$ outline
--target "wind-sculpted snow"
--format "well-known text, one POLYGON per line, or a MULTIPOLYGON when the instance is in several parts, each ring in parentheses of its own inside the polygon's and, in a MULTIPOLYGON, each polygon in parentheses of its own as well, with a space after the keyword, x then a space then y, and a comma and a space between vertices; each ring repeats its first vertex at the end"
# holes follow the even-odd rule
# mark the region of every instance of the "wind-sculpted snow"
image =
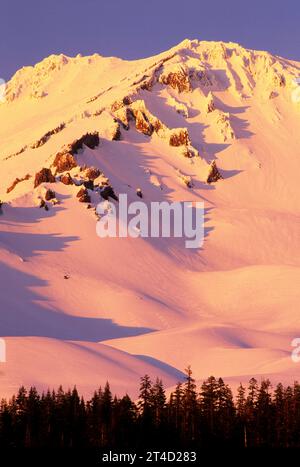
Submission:
POLYGON ((0 333, 7 341, 7 362, 1 365, 0 391, 2 395, 11 395, 20 384, 35 385, 42 389, 60 385, 76 385, 86 394, 109 379, 114 391, 134 392, 136 379, 144 373, 162 377, 169 386, 176 383, 180 370, 191 363, 197 379, 218 373, 232 381, 249 380, 248 376, 263 375, 290 383, 298 371, 290 356, 292 339, 299 336, 299 197, 299 101, 297 95, 300 64, 262 51, 253 51, 233 43, 186 40, 173 48, 154 57, 133 61, 95 55, 88 57, 51 56, 34 66, 19 70, 7 85, 5 101, 0 103, 0 167, 1 171, 0 262, 0 333), (129 202, 204 201, 204 245, 197 250, 185 249, 183 238, 100 238, 96 235, 97 203, 107 200, 117 206, 121 194, 127 194, 129 202))

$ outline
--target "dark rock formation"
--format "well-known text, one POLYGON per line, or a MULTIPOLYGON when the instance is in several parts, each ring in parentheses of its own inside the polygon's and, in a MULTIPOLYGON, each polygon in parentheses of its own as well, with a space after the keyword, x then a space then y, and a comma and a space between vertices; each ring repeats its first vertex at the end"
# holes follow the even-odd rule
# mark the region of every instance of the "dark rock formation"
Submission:
POLYGON ((57 153, 53 163, 53 165, 56 169, 56 173, 60 173, 71 170, 72 168, 77 167, 77 164, 75 159, 73 155, 69 152, 61 152, 57 153))
POLYGON ((61 182, 66 185, 73 185, 74 183, 72 178, 69 172, 68 173, 61 176, 60 179, 61 182))
POLYGON ((81 187, 76 196, 79 198, 83 196, 88 195, 88 191, 87 190, 85 187, 81 187))
POLYGON ((215 159, 210 165, 210 168, 209 173, 207 179, 207 183, 211 184, 212 183, 216 182, 220 179, 224 179, 223 178, 218 169, 216 163, 215 159))
POLYGON ((177 147, 183 145, 187 146, 190 142, 190 140, 188 132, 186 129, 174 129, 171 134, 170 137, 169 142, 170 146, 174 146, 177 147))
POLYGON ((54 191, 50 189, 47 189, 46 193, 45 194, 45 199, 46 201, 50 201, 50 200, 55 198, 56 196, 54 191))
POLYGON ((277 74, 275 74, 273 78, 274 85, 278 86, 279 87, 284 87, 286 84, 286 80, 284 75, 279 73, 277 74))
POLYGON ((108 198, 110 197, 115 200, 118 201, 118 198, 113 189, 109 184, 108 186, 104 187, 100 192, 101 197, 106 200, 110 199, 108 198))
POLYGON ((97 168, 92 166, 93 167, 88 167, 85 172, 85 176, 90 180, 94 180, 101 175, 102 172, 97 168))
POLYGON ((30 146, 33 149, 37 148, 43 145, 48 141, 51 136, 58 133, 64 129, 66 125, 65 124, 64 122, 57 127, 52 130, 49 131, 45 134, 37 141, 30 146))
POLYGON ((94 190, 94 184, 93 180, 87 180, 83 182, 84 187, 91 190, 94 190))
POLYGON ((215 105, 214 98, 213 94, 210 91, 207 97, 207 98, 206 107, 207 105, 206 111, 207 113, 211 113, 212 112, 216 109, 215 105))
POLYGON ((131 103, 131 98, 129 96, 125 96, 124 98, 118 101, 115 101, 111 106, 111 110, 114 112, 127 105, 130 105, 131 103))
POLYGON ((214 111, 215 110, 215 106, 214 102, 208 102, 207 107, 207 113, 210 113, 214 111))
POLYGON ((121 124, 124 130, 128 131, 129 129, 129 122, 135 120, 132 110, 128 107, 124 107, 120 109, 118 109, 115 113, 116 121, 120 124, 121 124))
POLYGON ((19 183, 23 181, 27 180, 31 177, 28 173, 25 177, 21 178, 16 178, 10 187, 8 187, 6 193, 10 193, 16 186, 19 183))
POLYGON ((137 130, 142 133, 148 136, 151 136, 154 130, 153 126, 152 125, 149 121, 147 117, 142 111, 138 110, 136 112, 135 110, 136 128, 137 130))
POLYGON ((89 193, 85 194, 79 197, 78 201, 82 203, 90 203, 91 201, 90 195, 88 194, 89 193))
POLYGON ((191 158, 195 156, 195 152, 192 148, 188 147, 184 147, 182 152, 183 156, 187 158, 191 158))
POLYGON ((137 88, 137 90, 144 90, 151 91, 153 87, 157 80, 155 71, 148 75, 144 75, 138 80, 133 83, 134 87, 135 85, 139 85, 137 88))
POLYGON ((78 192, 76 196, 77 196, 79 202, 86 203, 90 203, 91 201, 91 199, 87 189, 84 187, 82 187, 78 192))
POLYGON ((47 212, 49 209, 49 208, 44 199, 41 199, 40 203, 39 208, 44 208, 47 212))
POLYGON ((121 138, 121 131, 119 122, 115 119, 114 121, 115 123, 115 127, 113 129, 111 137, 113 141, 119 141, 121 138))
POLYGON ((171 86, 174 89, 178 90, 179 93, 183 92, 187 92, 191 90, 191 83, 188 75, 183 68, 180 68, 179 70, 175 72, 171 72, 167 74, 162 74, 160 78, 160 81, 164 84, 171 86))
POLYGON ((25 146, 18 150, 18 151, 3 158, 3 160, 9 160, 9 159, 21 154, 26 150, 28 146, 26 144, 25 146))
POLYGON ((85 145, 91 149, 93 149, 99 145, 100 141, 99 135, 97 131, 93 133, 87 133, 77 140, 73 141, 68 147, 69 151, 72 155, 77 154, 79 150, 83 148, 83 145, 85 145))
POLYGON ((35 174, 34 187, 35 188, 41 184, 42 183, 46 183, 46 182, 50 183, 54 183, 55 182, 55 178, 49 168, 42 168, 40 171, 35 174))

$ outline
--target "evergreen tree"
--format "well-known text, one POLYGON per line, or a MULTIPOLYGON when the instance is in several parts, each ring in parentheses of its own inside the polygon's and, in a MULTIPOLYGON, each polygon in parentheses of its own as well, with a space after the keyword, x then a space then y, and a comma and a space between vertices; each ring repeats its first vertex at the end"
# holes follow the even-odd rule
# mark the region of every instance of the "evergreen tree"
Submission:
POLYGON ((189 365, 185 370, 186 375, 185 378, 186 380, 183 387, 182 401, 183 417, 183 431, 186 442, 188 441, 192 443, 195 439, 196 435, 196 427, 198 412, 197 391, 195 381, 192 375, 192 371, 189 365))
POLYGON ((233 439, 234 434, 236 427, 236 411, 234 405, 232 392, 228 385, 225 384, 222 378, 218 378, 218 385, 216 407, 216 414, 218 421, 216 432, 219 439, 223 439, 226 444, 233 439))
POLYGON ((256 445, 257 432, 256 431, 257 404, 258 394, 259 390, 257 381, 255 378, 251 378, 249 382, 248 390, 248 394, 246 400, 245 412, 247 431, 247 446, 250 447, 256 445))
POLYGON ((139 433, 139 438, 141 447, 146 447, 145 441, 149 444, 153 439, 154 414, 153 413, 153 396, 152 383, 150 378, 147 374, 141 378, 140 385, 140 389, 138 405, 139 415, 140 428, 139 433))
POLYGON ((102 422, 101 437, 101 446, 106 446, 109 441, 111 432, 112 416, 113 404, 112 395, 109 383, 107 382, 104 389, 101 400, 101 418, 102 422))
POLYGON ((165 412, 166 406, 166 396, 162 381, 161 379, 157 378, 155 383, 152 388, 151 404, 153 408, 154 414, 154 422, 156 426, 160 425, 164 419, 165 412))
POLYGON ((34 386, 27 391, 23 386, 9 401, 3 399, 0 404, 0 447, 37 447, 64 448, 87 447, 127 449, 171 447, 181 450, 200 447, 279 447, 300 447, 300 385, 296 381, 293 387, 278 384, 273 392, 270 380, 263 380, 259 386, 254 378, 250 379, 248 391, 240 384, 235 405, 231 389, 221 378, 209 377, 201 386, 199 398, 191 369, 187 367, 185 383, 179 383, 167 401, 162 381, 158 378, 152 386, 149 376, 145 375, 141 380, 139 401, 136 405, 127 394, 121 398, 113 397, 108 383, 97 391, 87 403, 75 388, 66 392, 61 387, 56 391, 39 394, 34 386))
POLYGON ((218 385, 217 381, 215 377, 211 376, 205 381, 203 383, 201 387, 200 398, 200 405, 201 411, 204 427, 206 433, 207 443, 212 443, 216 435, 216 416, 218 400, 218 385))
POLYGON ((274 435, 275 445, 279 447, 283 447, 285 443, 283 442, 284 436, 284 404, 284 390, 283 386, 280 382, 276 387, 274 394, 274 404, 275 416, 274 431, 275 431, 274 435))
POLYGON ((273 410, 271 394, 271 384, 269 380, 262 380, 260 388, 258 393, 257 400, 257 421, 256 425, 257 433, 259 440, 259 445, 269 447, 272 445, 272 437, 273 415, 273 410))
POLYGON ((138 406, 140 411, 143 416, 147 415, 150 411, 152 407, 152 383, 150 378, 147 374, 141 378, 141 380, 139 398, 138 406))
POLYGON ((246 389, 240 382, 240 384, 237 391, 237 399, 236 408, 238 420, 237 422, 238 424, 238 429, 240 434, 241 446, 245 447, 245 449, 248 445, 247 434, 248 429, 247 425, 246 406, 246 389))

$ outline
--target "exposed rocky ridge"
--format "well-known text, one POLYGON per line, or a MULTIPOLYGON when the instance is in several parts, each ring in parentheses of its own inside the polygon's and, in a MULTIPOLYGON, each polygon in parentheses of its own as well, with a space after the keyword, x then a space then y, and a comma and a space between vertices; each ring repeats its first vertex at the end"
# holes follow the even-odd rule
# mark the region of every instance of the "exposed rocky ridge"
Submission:
MULTIPOLYGON (((193 80, 197 80, 202 86, 213 86, 219 82, 219 78, 214 72, 214 68, 218 69, 222 63, 230 64, 232 60, 240 62, 240 72, 243 76, 241 82, 245 83, 244 92, 251 93, 256 86, 268 82, 275 87, 286 87, 298 73, 298 69, 292 70, 291 64, 288 70, 284 60, 262 51, 255 51, 244 48, 238 44, 233 43, 211 42, 192 40, 186 40, 169 51, 164 57, 141 69, 136 77, 124 76, 123 81, 128 81, 137 90, 151 90, 157 82, 171 87, 179 92, 189 92, 193 87, 193 80), (180 63, 182 57, 190 57, 186 64, 180 63)), ((62 55, 57 56, 52 55, 33 67, 24 67, 16 73, 7 85, 6 92, 6 101, 9 103, 26 94, 28 88, 29 95, 40 98, 47 96, 46 84, 54 79, 56 74, 64 68, 68 69, 70 65, 79 67, 81 63, 88 64, 92 69, 100 63, 101 58, 96 55, 92 57, 79 57, 73 58, 62 55)), ((114 86, 108 86, 85 102, 92 103, 100 97, 112 90, 114 86)), ((234 80, 231 75, 232 83, 234 80)))
POLYGON ((207 178, 207 183, 209 184, 214 183, 221 179, 223 179, 223 177, 219 171, 219 170, 216 164, 216 162, 215 160, 211 162, 209 172, 207 178))
POLYGON ((65 123, 61 123, 60 125, 44 134, 42 137, 30 146, 33 149, 38 148, 46 143, 52 135, 54 135, 60 132, 64 129, 66 125, 65 123))
MULTIPOLYGON (((139 97, 140 91, 152 91, 156 85, 169 87, 179 95, 183 93, 189 93, 199 86, 210 87, 209 92, 205 91, 205 112, 210 118, 209 123, 220 136, 223 142, 232 142, 236 137, 231 121, 230 114, 217 108, 214 97, 213 90, 223 86, 218 75, 214 73, 213 65, 228 64, 234 58, 240 60, 246 77, 243 81, 246 85, 245 91, 252 92, 256 85, 249 77, 250 75, 262 82, 268 78, 270 86, 276 89, 288 86, 293 75, 287 68, 282 60, 267 53, 248 50, 236 44, 212 43, 193 41, 185 41, 161 59, 155 61, 143 70, 136 74, 136 78, 132 82, 132 90, 122 98, 113 101, 110 105, 97 110, 84 110, 79 118, 99 117, 104 112, 111 112, 111 122, 106 133, 106 138, 113 141, 121 140, 121 128, 128 130, 130 126, 130 121, 134 122, 136 130, 150 137, 155 132, 159 137, 168 141, 169 145, 179 149, 179 153, 188 158, 199 156, 199 152, 192 145, 191 139, 187 128, 170 128, 148 110, 144 100, 139 97), (209 114, 214 114, 212 119, 209 114)), ((59 71, 73 59, 63 56, 52 56, 39 64, 35 67, 22 70, 11 80, 7 93, 14 99, 22 94, 24 86, 30 82, 29 75, 36 73, 40 77, 51 76, 52 72, 59 71), (18 84, 16 92, 11 92, 14 84, 18 84)), ((70 171, 78 165, 74 156, 85 145, 93 149, 100 144, 99 132, 86 134, 69 144, 60 152, 56 154, 53 166, 56 170, 56 174, 70 171)), ((50 137, 64 130, 66 126, 64 122, 46 133, 34 143, 22 147, 19 151, 6 157, 5 160, 22 153, 29 149, 38 148, 46 144, 50 137)), ((169 96, 168 104, 185 119, 189 117, 188 107, 174 95, 169 96)), ((86 102, 91 104, 101 96, 112 90, 113 86, 105 89, 86 102)), ((63 174, 63 183, 74 183, 71 175, 63 174)), ((268 95, 270 99, 278 96, 277 91, 271 90, 268 95)), ((228 66, 230 87, 235 80, 228 66)), ((124 82, 132 80, 130 76, 122 78, 124 82)), ((72 118, 67 120, 68 124, 72 122, 72 118)), ((14 186, 7 189, 13 190, 14 186)))
POLYGON ((79 150, 83 149, 83 145, 87 146, 88 148, 93 149, 97 147, 99 145, 100 141, 99 135, 98 131, 93 133, 87 133, 82 136, 78 139, 74 140, 71 144, 68 145, 66 149, 73 155, 78 153, 79 150))
POLYGON ((14 190, 14 189, 17 185, 18 184, 23 181, 29 180, 31 176, 30 174, 26 174, 24 177, 20 178, 17 177, 12 184, 12 185, 9 186, 6 191, 7 194, 14 190))
POLYGON ((74 155, 69 152, 60 152, 56 154, 54 161, 52 165, 56 168, 56 173, 60 173, 71 170, 73 168, 77 167, 77 163, 75 159, 74 155))
POLYGON ((187 92, 191 91, 192 87, 188 68, 182 64, 178 64, 175 68, 173 65, 172 69, 165 68, 161 74, 159 78, 159 82, 166 85, 170 86, 174 89, 176 89, 179 93, 183 92, 187 92))
MULTIPOLYGON (((56 170, 56 174, 62 174, 56 179, 52 173, 51 168, 43 168, 35 174, 34 189, 43 183, 53 183, 57 180, 65 185, 76 185, 81 187, 76 196, 81 203, 89 203, 88 207, 91 207, 91 196, 89 191, 97 191, 102 198, 107 199, 110 197, 118 201, 118 198, 110 184, 108 179, 99 168, 91 166, 87 167, 86 165, 78 167, 74 154, 77 154, 85 145, 91 149, 95 149, 98 145, 100 141, 98 132, 85 134, 71 143, 66 145, 63 150, 57 153, 52 164, 56 170), (80 170, 76 173, 70 174, 77 168, 80 170)), ((49 211, 49 206, 45 201, 49 201, 53 204, 59 203, 55 196, 55 192, 48 188, 43 199, 42 197, 39 206, 49 211)))
POLYGON ((69 172, 67 172, 67 173, 60 176, 60 181, 65 185, 73 185, 74 183, 72 178, 69 172))
MULTIPOLYGON (((271 55, 266 52, 258 52, 246 49, 237 44, 213 43, 194 40, 186 40, 174 48, 162 58, 153 62, 137 73, 134 81, 131 76, 122 78, 124 82, 132 80, 130 93, 106 106, 96 110, 88 108, 78 114, 78 118, 85 118, 98 117, 109 107, 116 119, 112 126, 110 139, 118 141, 121 137, 121 125, 126 131, 129 127, 129 122, 131 115, 129 109, 134 100, 138 101, 140 90, 153 90, 155 85, 170 87, 179 94, 192 92, 197 87, 210 88, 207 98, 207 114, 213 112, 216 108, 212 91, 226 89, 234 89, 236 94, 241 96, 252 95, 257 86, 265 86, 268 90, 268 98, 272 99, 277 97, 279 90, 291 85, 292 80, 297 76, 297 70, 292 68, 292 63, 288 67, 283 59, 271 55), (231 69, 231 60, 236 60, 240 67, 239 71, 240 75, 239 84, 231 69), (227 85, 216 71, 220 67, 225 69, 228 76, 227 85)), ((97 55, 92 59, 81 57, 74 59, 62 56, 52 56, 33 67, 26 67, 18 72, 7 85, 7 95, 15 98, 23 94, 26 87, 30 86, 47 76, 47 80, 52 79, 55 73, 71 64, 79 64, 83 61, 90 60, 91 66, 97 64, 97 55)), ((75 121, 77 117, 72 117, 46 133, 36 141, 21 148, 17 151, 5 157, 6 160, 23 153, 28 149, 38 148, 45 144, 51 136, 63 130, 66 125, 75 121)), ((219 113, 217 124, 224 142, 235 138, 229 115, 219 113)), ((138 130, 149 136, 157 129, 147 114, 141 110, 136 117, 138 130)), ((188 118, 188 112, 185 105, 170 96, 173 101, 173 105, 177 112, 188 118)), ((108 87, 86 102, 91 104, 101 96, 113 90, 113 86, 108 87)))
POLYGON ((35 174, 34 185, 34 189, 42 183, 53 183, 55 182, 55 178, 51 171, 51 169, 47 168, 42 168, 40 171, 35 174))
POLYGON ((151 136, 154 132, 161 138, 167 140, 169 145, 175 147, 183 146, 182 154, 186 157, 193 157, 199 155, 198 151, 191 145, 191 140, 187 128, 174 128, 170 129, 158 118, 149 111, 143 99, 137 99, 129 105, 117 109, 115 113, 116 118, 121 122, 125 129, 129 129, 130 121, 133 121, 137 130, 147 136, 151 136))
POLYGON ((228 141, 232 141, 236 138, 235 133, 231 125, 230 116, 230 114, 222 111, 221 110, 217 110, 215 111, 216 117, 216 121, 217 127, 222 137, 224 142, 228 141))

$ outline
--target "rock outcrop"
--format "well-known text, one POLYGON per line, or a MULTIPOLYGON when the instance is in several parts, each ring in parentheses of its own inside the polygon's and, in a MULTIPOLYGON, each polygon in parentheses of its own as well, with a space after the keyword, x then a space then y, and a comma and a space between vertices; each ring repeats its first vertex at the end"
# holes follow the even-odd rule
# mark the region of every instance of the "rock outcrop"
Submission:
POLYGON ((87 193, 83 194, 83 195, 79 197, 78 201, 82 203, 89 203, 91 202, 91 198, 89 194, 87 193))
POLYGON ((147 109, 146 105, 144 100, 141 99, 136 101, 131 104, 130 109, 132 117, 135 121, 137 129, 145 134, 150 136, 154 131, 157 133, 161 130, 167 130, 167 126, 147 109))
POLYGON ((167 85, 178 91, 179 93, 191 91, 192 87, 189 75, 189 72, 187 68, 180 64, 178 64, 172 67, 167 67, 161 74, 159 78, 160 83, 167 85))
POLYGON ((121 124, 124 130, 128 131, 129 129, 129 122, 134 119, 133 115, 130 108, 128 107, 123 107, 114 112, 115 117, 118 123, 122 123, 121 124))
POLYGON ((223 179, 223 178, 218 169, 215 160, 213 160, 210 165, 210 167, 207 179, 207 183, 210 184, 216 182, 221 179, 223 179))
POLYGON ((214 111, 216 108, 214 100, 214 97, 212 93, 210 91, 206 99, 206 113, 210 113, 214 111))
POLYGON ((112 124, 110 128, 109 135, 109 139, 113 141, 119 141, 121 138, 121 134, 120 123, 116 120, 118 119, 114 119, 112 124))
POLYGON ((83 187, 78 191, 77 196, 79 202, 86 203, 90 203, 91 201, 90 195, 89 194, 87 188, 83 187))
POLYGON ((86 177, 91 180, 94 180, 99 177, 102 173, 98 168, 92 166, 87 168, 86 168, 84 172, 85 177, 86 177))
POLYGON ((7 194, 11 192, 16 186, 18 184, 23 181, 30 180, 28 179, 32 176, 29 174, 27 174, 27 175, 21 178, 16 178, 10 187, 7 188, 6 192, 7 194))
POLYGON ((185 157, 188 158, 199 157, 199 153, 194 147, 189 144, 188 146, 182 146, 181 150, 181 154, 185 157))
POLYGON ((183 146, 188 146, 190 143, 190 139, 188 131, 186 128, 177 128, 170 130, 169 142, 170 146, 176 146, 174 147, 183 146))
POLYGON ((118 198, 113 189, 109 184, 108 186, 104 187, 100 192, 101 197, 105 200, 109 200, 107 199, 111 198, 115 200, 118 201, 118 198))
POLYGON ((66 171, 70 171, 73 168, 77 167, 77 163, 72 153, 68 152, 61 152, 57 153, 54 160, 53 165, 56 169, 56 173, 61 173, 66 171))
POLYGON ((114 102, 111 106, 111 111, 114 112, 122 108, 122 107, 130 105, 132 101, 130 97, 131 96, 125 96, 124 98, 114 102))
POLYGON ((57 127, 49 131, 43 135, 40 139, 33 143, 30 147, 33 149, 38 148, 43 145, 49 140, 51 136, 60 132, 66 127, 66 124, 64 122, 57 127))
POLYGON ((191 176, 183 174, 180 170, 177 170, 177 176, 179 179, 186 187, 191 188, 193 187, 193 184, 191 176))
POLYGON ((56 198, 55 192, 53 190, 49 189, 47 189, 45 195, 45 200, 48 201, 49 201, 56 198))
POLYGON ((73 185, 74 183, 72 178, 69 172, 68 173, 61 175, 60 180, 64 185, 73 185))
POLYGON ((136 129, 140 132, 147 136, 151 136, 154 130, 153 126, 152 125, 149 121, 146 115, 142 111, 138 110, 134 113, 136 124, 136 129))
POLYGON ((231 141, 235 139, 235 134, 230 121, 230 114, 222 111, 220 110, 215 110, 216 115, 216 121, 217 127, 224 142, 229 141, 231 141))
POLYGON ((94 190, 94 184, 93 180, 86 180, 83 182, 83 186, 88 189, 90 190, 94 190))
POLYGON ((88 192, 86 188, 85 187, 81 187, 76 196, 77 198, 81 198, 80 197, 85 195, 89 193, 88 192))
POLYGON ((67 146, 67 148, 72 155, 77 154, 79 150, 83 149, 83 145, 87 146, 88 148, 93 149, 99 146, 100 140, 98 131, 93 133, 87 133, 78 139, 73 141, 71 144, 67 146))
POLYGON ((42 168, 40 171, 35 174, 34 187, 35 188, 41 184, 42 183, 53 183, 55 182, 55 178, 52 173, 50 168, 42 168))

